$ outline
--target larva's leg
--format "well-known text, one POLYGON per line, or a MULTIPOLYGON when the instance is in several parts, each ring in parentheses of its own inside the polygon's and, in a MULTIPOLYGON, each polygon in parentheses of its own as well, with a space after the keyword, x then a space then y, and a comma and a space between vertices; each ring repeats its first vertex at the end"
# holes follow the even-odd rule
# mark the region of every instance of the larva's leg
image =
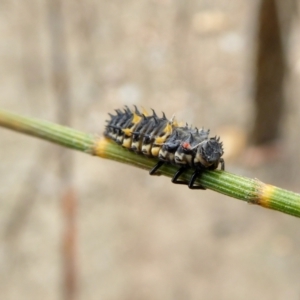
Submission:
POLYGON ((220 158, 221 167, 221 171, 222 169, 224 172, 225 168, 225 162, 223 158, 220 158))
POLYGON ((156 175, 155 172, 166 162, 162 161, 159 161, 149 172, 150 175, 156 175))
POLYGON ((197 189, 206 190, 206 188, 204 186, 200 185, 194 185, 195 180, 197 179, 200 174, 201 176, 201 171, 197 170, 196 170, 192 176, 188 184, 188 187, 191 189, 197 189))
POLYGON ((171 181, 173 182, 171 183, 177 184, 181 184, 188 185, 188 182, 184 181, 181 181, 177 179, 183 174, 181 173, 183 173, 188 169, 184 166, 182 167, 176 172, 171 181))
POLYGON ((187 186, 191 189, 198 189, 205 190, 206 188, 201 185, 194 185, 194 183, 198 176, 200 175, 201 171, 198 170, 194 172, 194 173, 191 178, 189 182, 183 181, 178 180, 178 179, 182 173, 183 173, 189 168, 183 167, 181 167, 175 174, 173 178, 172 177, 172 182, 176 184, 180 184, 189 185, 187 186))

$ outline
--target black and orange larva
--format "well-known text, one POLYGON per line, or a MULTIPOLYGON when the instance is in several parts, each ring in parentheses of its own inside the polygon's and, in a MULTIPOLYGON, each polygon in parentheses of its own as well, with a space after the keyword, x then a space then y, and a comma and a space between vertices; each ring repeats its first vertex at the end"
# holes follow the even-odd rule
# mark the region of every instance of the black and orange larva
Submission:
POLYGON ((204 189, 204 186, 194 185, 195 180, 201 173, 205 169, 212 170, 216 169, 221 163, 221 170, 224 170, 225 164, 224 159, 221 157, 224 153, 222 144, 220 138, 214 137, 209 138, 209 130, 192 128, 187 125, 183 126, 177 123, 174 117, 168 121, 164 113, 160 119, 156 114, 154 110, 152 115, 148 115, 146 111, 140 112, 136 107, 133 112, 127 107, 123 110, 116 109, 116 115, 109 114, 111 118, 107 123, 104 135, 108 138, 113 140, 124 147, 137 153, 152 157, 156 157, 160 160, 150 171, 150 175, 154 175, 157 170, 165 163, 169 163, 180 167, 173 177, 172 182, 176 184, 184 184, 193 189, 204 189), (191 167, 195 170, 189 182, 177 180, 181 174, 191 167))

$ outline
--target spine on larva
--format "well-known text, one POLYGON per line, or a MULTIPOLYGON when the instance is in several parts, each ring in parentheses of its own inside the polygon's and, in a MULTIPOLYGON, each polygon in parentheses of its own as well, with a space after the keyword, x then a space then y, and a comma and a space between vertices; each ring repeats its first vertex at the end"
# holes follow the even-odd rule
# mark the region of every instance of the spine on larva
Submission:
POLYGON ((158 117, 155 111, 150 115, 145 111, 141 112, 136 108, 133 112, 127 107, 123 110, 117 109, 115 115, 109 114, 111 118, 107 122, 104 134, 107 138, 111 139, 126 148, 141 154, 153 157, 157 157, 160 161, 177 165, 181 167, 191 167, 197 169, 216 169, 220 162, 224 170, 224 162, 221 157, 223 154, 223 147, 219 138, 215 137, 209 138, 209 130, 192 128, 187 125, 183 126, 177 123, 174 118, 168 120, 165 115, 158 117))

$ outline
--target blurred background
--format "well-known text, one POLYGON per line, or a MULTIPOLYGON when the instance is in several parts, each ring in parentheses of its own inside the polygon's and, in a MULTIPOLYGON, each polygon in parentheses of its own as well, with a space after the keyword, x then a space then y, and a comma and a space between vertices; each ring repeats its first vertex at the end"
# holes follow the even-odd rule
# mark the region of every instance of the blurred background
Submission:
MULTIPOLYGON (((76 129, 102 136, 107 113, 125 105, 151 108, 199 127, 210 128, 212 135, 220 135, 224 143, 227 171, 261 180, 300 193, 299 177, 300 69, 299 0, 278 1, 272 0, 239 1, 201 0, 96 1, 92 0, 36 0, 14 1, 2 0, 0 6, 0 107, 21 114, 67 125, 76 129)), ((296 218, 251 205, 208 191, 192 191, 185 187, 172 185, 169 178, 150 176, 144 171, 62 148, 43 141, 0 128, 0 241, 0 299, 66 299, 282 299, 300 299, 300 245, 299 222, 296 218)))

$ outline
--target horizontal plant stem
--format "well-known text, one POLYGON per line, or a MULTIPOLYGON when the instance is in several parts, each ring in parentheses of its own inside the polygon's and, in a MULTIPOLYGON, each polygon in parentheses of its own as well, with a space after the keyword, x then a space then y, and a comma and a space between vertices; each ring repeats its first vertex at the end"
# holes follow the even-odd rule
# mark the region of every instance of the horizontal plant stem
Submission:
MULTIPOLYGON (((113 160, 147 170, 149 170, 157 163, 157 159, 146 157, 125 149, 113 142, 105 138, 98 138, 94 135, 87 134, 67 127, 36 119, 29 118, 10 113, 6 111, 0 110, 0 126, 8 128, 19 132, 38 137, 69 148, 81 151, 107 159, 113 160)), ((200 184, 205 187, 228 196, 267 208, 283 212, 300 218, 300 195, 271 185, 266 184, 256 179, 247 178, 222 171, 214 170, 216 171, 206 171, 196 180, 196 184, 200 184)), ((172 177, 179 168, 170 164, 166 164, 159 170, 159 174, 172 177)), ((192 169, 182 175, 181 178, 188 181, 193 173, 192 169)))
POLYGON ((37 119, 21 116, 4 110, 0 110, 0 126, 43 139, 66 147, 85 152, 91 152, 95 141, 95 136, 78 131, 68 127, 37 119))
MULTIPOLYGON (((252 179, 240 176, 224 171, 215 170, 213 171, 204 171, 200 177, 196 179, 195 183, 200 184, 207 188, 228 196, 267 208, 283 212, 295 216, 300 217, 300 195, 271 185, 266 184, 256 179, 252 179)), ((150 170, 157 162, 157 160, 148 158, 142 155, 138 155, 121 147, 113 142, 104 138, 96 142, 95 154, 101 157, 132 165, 143 169, 150 170)), ((178 167, 168 164, 166 164, 159 169, 159 173, 172 178, 174 174, 178 169, 178 167)), ((189 170, 180 177, 188 182, 194 170, 189 170)))

